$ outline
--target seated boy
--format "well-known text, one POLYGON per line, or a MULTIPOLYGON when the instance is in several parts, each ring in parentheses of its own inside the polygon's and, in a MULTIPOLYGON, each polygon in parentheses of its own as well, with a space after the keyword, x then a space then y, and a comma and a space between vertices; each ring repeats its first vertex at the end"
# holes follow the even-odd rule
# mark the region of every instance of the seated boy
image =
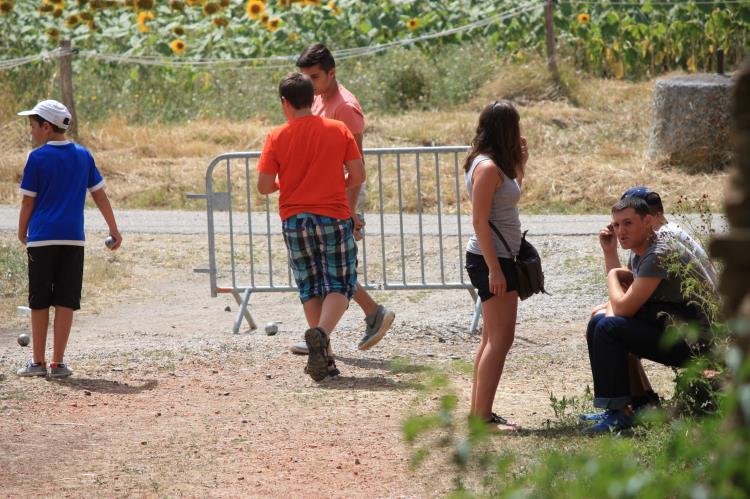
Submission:
POLYGON ((329 338, 346 309, 356 288, 356 262, 357 248, 353 235, 352 215, 365 174, 360 152, 353 136, 344 123, 312 115, 314 92, 311 80, 301 73, 289 73, 280 81, 279 90, 283 112, 289 122, 269 133, 258 164, 258 191, 265 195, 280 190, 279 206, 284 238, 291 266, 309 327, 304 336, 309 353, 306 371, 315 381, 339 374, 332 356, 329 338))
MULTIPOLYGON (((701 292, 711 294, 716 292, 717 288, 716 272, 705 250, 697 240, 692 237, 677 224, 667 220, 659 194, 642 185, 627 190, 620 198, 636 197, 645 200, 651 215, 651 227, 655 234, 656 240, 665 248, 680 254, 690 253, 693 258, 688 259, 691 267, 681 269, 690 273, 705 289, 701 292)), ((640 361, 636 356, 631 355, 629 360, 631 385, 631 404, 634 409, 659 404, 659 397, 653 390, 640 361)), ((620 266, 617 255, 616 240, 610 226, 600 231, 600 241, 605 257, 607 271, 620 266)), ((594 308, 592 315, 605 312, 612 315, 608 302, 594 308)), ((603 419, 607 413, 581 415, 582 419, 596 421, 603 419)))
MULTIPOLYGON (((588 429, 594 432, 626 429, 633 425, 631 386, 628 358, 630 354, 670 366, 681 366, 690 359, 694 352, 705 347, 707 338, 703 338, 693 345, 682 339, 670 345, 665 345, 663 340, 666 330, 663 312, 683 321, 697 321, 705 326, 706 319, 701 310, 682 295, 683 276, 667 272, 667 265, 673 248, 660 242, 653 231, 653 217, 645 200, 637 197, 625 197, 613 206, 611 228, 623 249, 630 249, 629 269, 619 267, 616 251, 616 241, 602 240, 608 271, 607 283, 609 299, 608 304, 609 314, 593 314, 587 329, 587 342, 594 384, 594 406, 606 410, 603 419, 588 429)), ((680 265, 691 266, 696 257, 688 252, 678 252, 680 265)))
POLYGON ((30 153, 24 170, 20 188, 23 197, 19 215, 18 238, 27 247, 29 274, 29 305, 31 312, 33 357, 24 368, 17 371, 18 376, 44 376, 48 374, 45 357, 50 307, 55 306, 53 354, 48 376, 56 378, 69 376, 73 373, 64 362, 64 354, 70 333, 74 311, 80 309, 84 259, 84 206, 87 192, 89 192, 104 218, 114 239, 113 250, 119 247, 122 239, 110 204, 104 189, 104 182, 89 151, 81 146, 65 139, 65 133, 71 122, 71 116, 65 105, 53 100, 39 102, 31 111, 22 111, 19 115, 28 116, 33 144, 38 147, 30 153))

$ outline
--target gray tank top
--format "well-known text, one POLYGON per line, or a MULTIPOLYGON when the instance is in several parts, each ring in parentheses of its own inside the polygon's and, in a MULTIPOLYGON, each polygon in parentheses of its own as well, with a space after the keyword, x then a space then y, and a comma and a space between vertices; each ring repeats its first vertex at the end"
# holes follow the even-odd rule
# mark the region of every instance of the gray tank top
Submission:
MULTIPOLYGON (((489 214, 489 219, 501 233, 510 247, 513 254, 509 254, 506 248, 494 232, 490 229, 495 247, 496 256, 506 258, 511 258, 518 253, 522 239, 521 226, 517 205, 521 195, 521 190, 516 180, 509 177, 501 171, 503 182, 495 192, 489 214)), ((465 174, 465 181, 470 200, 472 197, 473 184, 472 175, 477 165, 482 161, 490 159, 488 156, 479 154, 473 161, 470 168, 465 174)), ((467 245, 466 251, 479 255, 482 253, 475 234, 472 234, 467 245)))

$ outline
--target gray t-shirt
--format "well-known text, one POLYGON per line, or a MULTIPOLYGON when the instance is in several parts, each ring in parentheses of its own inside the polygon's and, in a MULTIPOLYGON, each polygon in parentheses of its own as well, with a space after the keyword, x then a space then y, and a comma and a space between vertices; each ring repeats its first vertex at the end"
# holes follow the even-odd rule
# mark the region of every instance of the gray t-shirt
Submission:
MULTIPOLYGON (((500 232, 510 248, 510 254, 497 235, 491 231, 497 257, 510 258, 518 254, 522 240, 521 225, 517 205, 521 195, 521 189, 516 180, 510 178, 501 171, 503 182, 494 192, 492 204, 489 214, 489 219, 500 232)), ((473 161, 469 170, 465 172, 465 181, 470 200, 472 198, 473 188, 472 176, 475 169, 480 162, 491 158, 480 154, 473 161)), ((472 233, 466 248, 467 252, 479 255, 482 254, 476 235, 472 233)))
POLYGON ((710 262, 707 257, 701 258, 695 248, 697 246, 704 255, 703 248, 691 243, 692 239, 675 224, 668 224, 654 234, 653 242, 642 257, 631 251, 627 267, 633 271, 634 277, 657 277, 663 279, 647 302, 687 303, 689 299, 682 295, 683 275, 687 272, 693 277, 708 284, 710 289, 715 289, 711 273, 705 271, 706 262, 710 267, 710 262), (678 265, 680 269, 668 270, 671 265, 678 265))
POLYGON ((667 270, 667 264, 666 259, 668 256, 666 252, 666 246, 660 244, 656 241, 646 251, 642 257, 631 251, 629 259, 628 266, 633 272, 634 278, 651 277, 656 277, 662 279, 656 289, 647 301, 649 302, 660 302, 681 303, 686 301, 683 297, 681 289, 682 281, 679 276, 669 274, 667 270))

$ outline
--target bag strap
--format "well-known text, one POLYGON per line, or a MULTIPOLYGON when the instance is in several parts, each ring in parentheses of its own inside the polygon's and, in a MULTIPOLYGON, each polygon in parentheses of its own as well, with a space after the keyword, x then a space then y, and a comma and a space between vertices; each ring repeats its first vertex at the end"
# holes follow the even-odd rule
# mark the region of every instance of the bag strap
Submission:
POLYGON ((507 242, 503 236, 493 223, 489 220, 488 221, 488 222, 491 228, 499 238, 505 247, 509 254, 513 257, 514 261, 516 260, 516 255, 513 255, 513 254, 507 242))

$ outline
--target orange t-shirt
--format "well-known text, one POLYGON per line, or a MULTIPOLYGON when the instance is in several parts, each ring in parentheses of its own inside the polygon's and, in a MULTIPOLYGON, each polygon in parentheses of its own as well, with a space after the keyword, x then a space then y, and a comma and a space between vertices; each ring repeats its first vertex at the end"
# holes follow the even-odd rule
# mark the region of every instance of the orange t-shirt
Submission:
POLYGON ((310 213, 340 219, 349 219, 351 215, 347 198, 343 164, 347 161, 362 158, 353 135, 342 122, 315 116, 303 116, 271 131, 268 135, 256 171, 278 176, 280 191, 279 206, 280 216, 283 220, 300 213, 310 213))

